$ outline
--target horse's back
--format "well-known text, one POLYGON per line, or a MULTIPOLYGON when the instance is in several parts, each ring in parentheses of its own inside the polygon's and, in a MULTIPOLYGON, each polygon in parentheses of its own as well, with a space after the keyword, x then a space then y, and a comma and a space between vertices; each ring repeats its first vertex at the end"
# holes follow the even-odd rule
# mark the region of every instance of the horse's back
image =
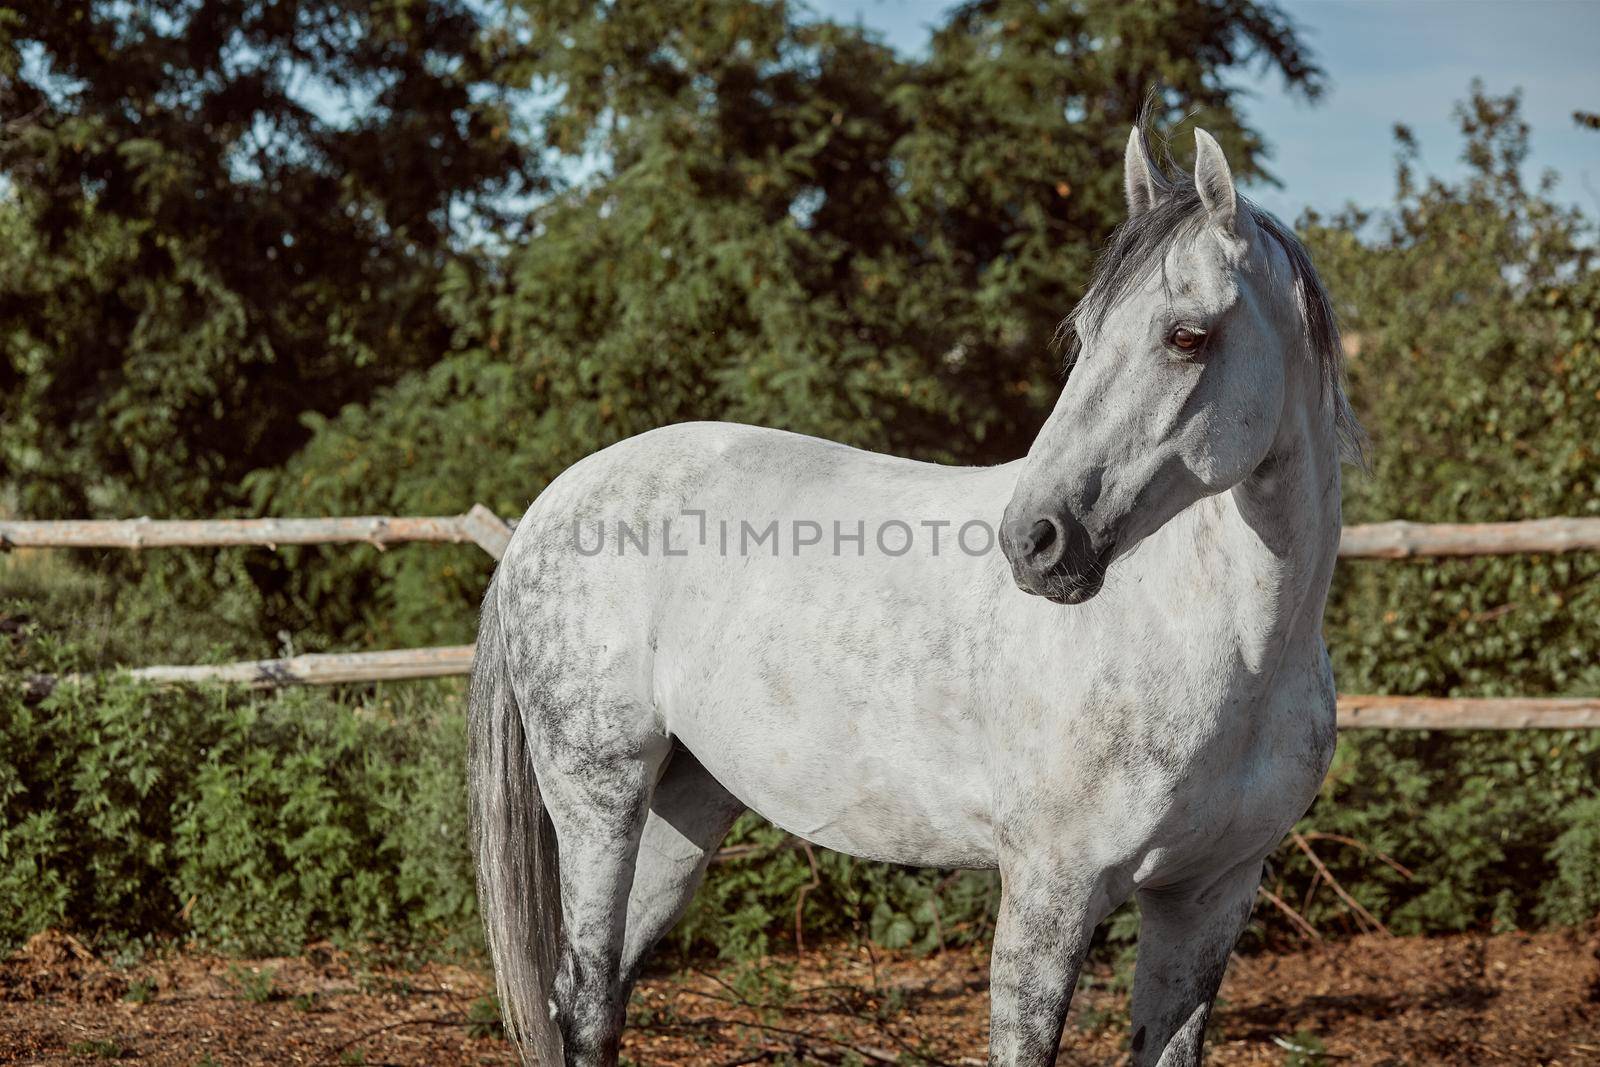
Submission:
POLYGON ((615 486, 628 484, 644 497, 677 495, 710 476, 729 486, 741 481, 763 479, 779 472, 790 485, 841 474, 841 468, 850 468, 851 474, 895 480, 961 470, 865 450, 829 440, 772 428, 733 423, 705 421, 668 425, 622 440, 577 462, 553 482, 529 510, 566 506, 571 487, 593 488, 598 483, 615 486))

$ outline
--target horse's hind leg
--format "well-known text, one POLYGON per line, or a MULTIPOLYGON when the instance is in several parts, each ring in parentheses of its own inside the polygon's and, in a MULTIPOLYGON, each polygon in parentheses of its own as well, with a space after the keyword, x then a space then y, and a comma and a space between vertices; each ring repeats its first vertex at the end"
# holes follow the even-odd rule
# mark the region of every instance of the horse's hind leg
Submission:
POLYGON ((676 750, 653 794, 641 841, 627 910, 627 924, 621 968, 625 988, 630 988, 648 952, 683 916, 716 850, 745 806, 716 781, 688 750, 676 750))
POLYGON ((620 971, 628 896, 651 794, 670 746, 666 737, 650 732, 647 715, 625 706, 558 710, 540 717, 535 763, 540 787, 558 842, 564 942, 552 999, 564 1049, 565 1067, 612 1067, 616 1064, 627 995, 620 971))

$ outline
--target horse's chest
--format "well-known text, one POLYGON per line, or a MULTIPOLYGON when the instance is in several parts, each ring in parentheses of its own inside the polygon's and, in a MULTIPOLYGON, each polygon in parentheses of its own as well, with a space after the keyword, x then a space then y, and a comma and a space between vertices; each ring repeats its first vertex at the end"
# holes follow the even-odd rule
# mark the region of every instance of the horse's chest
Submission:
POLYGON ((1032 737, 1011 741, 1012 755, 1030 767, 1013 798, 1007 820, 1058 820, 1059 833, 1109 867, 1125 869, 1137 884, 1179 878, 1203 867, 1228 866, 1271 849, 1312 801, 1332 753, 1332 696, 1313 663, 1304 671, 1283 671, 1276 686, 1256 693, 1186 693, 1166 699, 1079 705, 1032 737))
POLYGON ((1275 753, 1265 746, 1253 746, 1230 754, 1228 759, 1196 760, 1175 780, 1143 790, 1142 805, 1145 815, 1132 839, 1126 842, 1136 885, 1180 879, 1200 870, 1224 870, 1248 858, 1264 855, 1281 840, 1314 798, 1326 761, 1297 744, 1287 752, 1275 753))

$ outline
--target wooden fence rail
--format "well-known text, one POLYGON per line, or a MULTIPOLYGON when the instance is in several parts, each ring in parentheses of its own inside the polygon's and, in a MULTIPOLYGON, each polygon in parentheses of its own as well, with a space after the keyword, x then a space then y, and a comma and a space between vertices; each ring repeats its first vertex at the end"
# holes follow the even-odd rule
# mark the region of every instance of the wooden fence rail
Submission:
POLYGON ((1600 550, 1600 518, 1563 517, 1509 522, 1464 524, 1427 524, 1397 521, 1343 527, 1339 553, 1340 558, 1396 558, 1501 555, 1523 553, 1561 553, 1580 550, 1600 550))
MULTIPOLYGON (((430 678, 465 675, 470 671, 473 647, 468 645, 343 654, 308 654, 282 659, 239 662, 207 666, 156 666, 128 670, 129 677, 163 683, 217 681, 264 688, 300 684, 326 684, 430 678)), ((1341 729, 1378 728, 1409 729, 1561 729, 1600 728, 1600 699, 1578 698, 1526 699, 1459 699, 1357 695, 1338 697, 1338 724, 1341 729)), ((28 688, 38 697, 59 685, 80 681, 79 676, 34 676, 28 688)))
POLYGON ((1338 699, 1338 724, 1340 729, 1378 728, 1401 729, 1577 729, 1600 728, 1600 698, 1450 698, 1341 695, 1338 699))
MULTIPOLYGON (((462 516, 247 519, 229 520, 154 520, 147 518, 117 520, 0 521, 0 549, 22 547, 105 548, 139 549, 161 547, 244 546, 332 543, 370 544, 380 548, 406 542, 475 543, 498 560, 513 528, 480 503, 462 516)), ((1428 524, 1399 521, 1347 526, 1343 530, 1339 552, 1341 558, 1376 558, 1449 557, 1600 550, 1600 517, 1563 517, 1511 522, 1464 524, 1428 524)))
POLYGON ((461 516, 406 517, 376 516, 329 518, 281 518, 202 520, 154 520, 147 518, 112 520, 0 521, 0 549, 45 547, 64 548, 121 548, 261 546, 271 548, 293 544, 367 544, 382 549, 400 543, 474 543, 498 560, 513 528, 480 503, 461 516))

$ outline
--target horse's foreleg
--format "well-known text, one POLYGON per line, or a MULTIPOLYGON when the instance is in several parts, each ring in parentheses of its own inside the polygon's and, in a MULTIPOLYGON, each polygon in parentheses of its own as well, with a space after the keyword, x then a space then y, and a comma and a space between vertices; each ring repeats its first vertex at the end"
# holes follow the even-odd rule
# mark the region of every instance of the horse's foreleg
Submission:
POLYGON ((1062 1028, 1081 964, 1089 946, 1096 918, 1092 908, 1093 886, 1064 877, 1061 873, 1021 863, 1003 866, 1003 891, 991 960, 990 1067, 1051 1067, 1056 1061, 1062 1028))
POLYGON ((715 780, 691 753, 680 749, 674 755, 654 793, 641 840, 628 906, 625 941, 620 970, 625 990, 630 989, 648 952, 681 918, 704 876, 712 856, 745 807, 715 780))
POLYGON ((1141 924, 1132 1013, 1134 1067, 1192 1067, 1201 1063, 1206 1024, 1229 956, 1248 919, 1261 877, 1261 861, 1253 859, 1206 883, 1140 891, 1141 924))

